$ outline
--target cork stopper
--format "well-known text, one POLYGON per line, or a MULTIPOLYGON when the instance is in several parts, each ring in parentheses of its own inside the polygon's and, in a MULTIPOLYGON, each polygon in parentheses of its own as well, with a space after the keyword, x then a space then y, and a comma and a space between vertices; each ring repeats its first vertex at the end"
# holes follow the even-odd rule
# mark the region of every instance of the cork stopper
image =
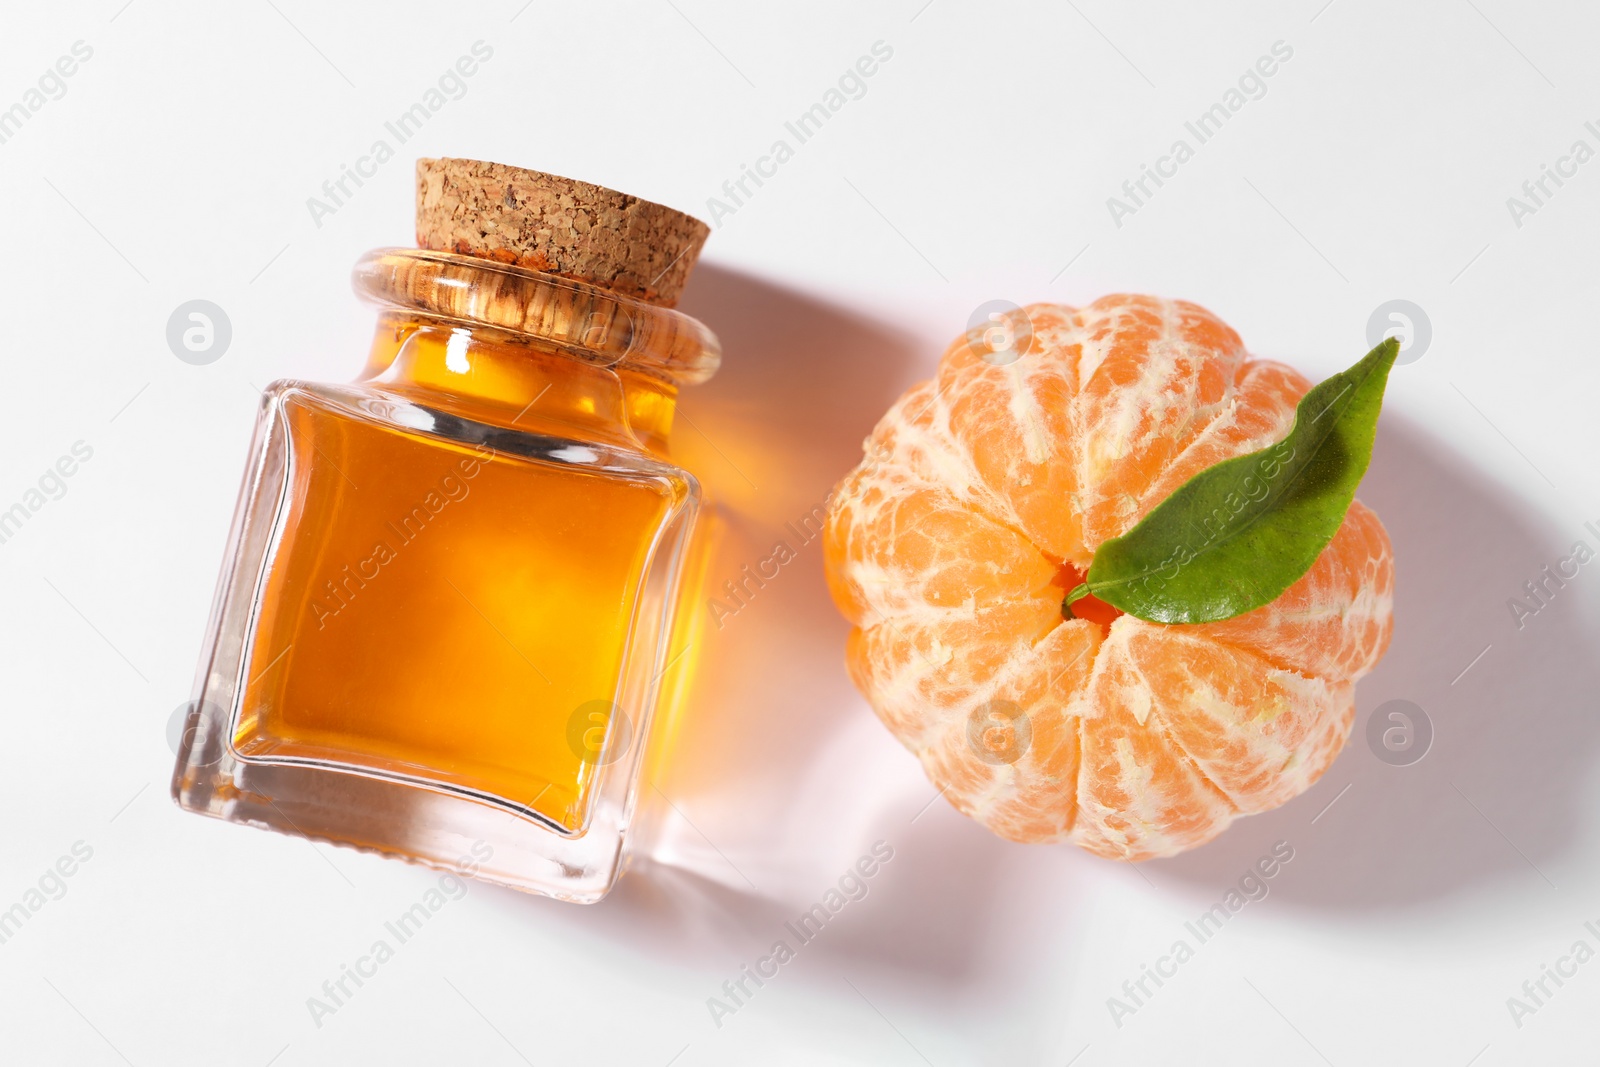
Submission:
POLYGON ((608 288, 622 295, 666 307, 674 307, 710 229, 699 220, 670 208, 607 188, 551 174, 489 162, 446 158, 417 160, 416 232, 420 248, 465 254, 521 266, 608 288))

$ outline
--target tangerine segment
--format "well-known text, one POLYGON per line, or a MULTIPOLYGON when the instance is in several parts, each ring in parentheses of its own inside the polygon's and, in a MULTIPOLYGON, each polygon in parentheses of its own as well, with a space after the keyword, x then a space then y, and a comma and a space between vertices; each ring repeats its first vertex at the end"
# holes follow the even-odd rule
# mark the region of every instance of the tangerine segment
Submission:
POLYGON ((1019 340, 1012 351, 995 354, 961 336, 946 352, 939 367, 935 393, 943 401, 945 421, 953 438, 962 444, 976 475, 1001 504, 1005 515, 1043 551, 1063 560, 1081 552, 1083 538, 1077 510, 1069 506, 1079 490, 1073 458, 1070 407, 1076 388, 1076 364, 1068 357, 1079 328, 1069 310, 1038 304, 1026 309, 1033 336, 1019 340), (990 362, 997 357, 1010 362, 990 362))
POLYGON ((869 459, 852 471, 834 493, 834 500, 850 499, 852 507, 830 507, 824 543, 828 578, 836 601, 849 620, 866 627, 882 619, 914 614, 923 609, 950 609, 976 601, 992 604, 1028 599, 1038 600, 1047 619, 1059 608, 1059 595, 1049 589, 1058 567, 1022 535, 991 516, 998 504, 976 480, 969 460, 934 420, 944 412, 930 382, 908 393, 882 420, 867 445, 869 459))
POLYGON ((1051 623, 1037 640, 1020 639, 997 613, 982 627, 952 619, 904 627, 885 623, 853 634, 846 655, 856 685, 875 695, 873 706, 880 717, 922 761, 929 777, 956 807, 1002 836, 1019 841, 1054 840, 1069 835, 1074 822, 1079 775, 1077 763, 1078 716, 1072 702, 1086 683, 1103 635, 1098 625, 1081 620, 1051 623), (959 655, 942 652, 944 662, 932 662, 927 649, 960 650, 959 655))
POLYGON ((973 602, 886 618, 851 635, 847 661, 855 681, 881 696, 876 708, 881 718, 914 752, 926 747, 989 699, 1011 699, 1025 709, 1044 695, 1028 674, 1035 657, 1026 650, 1045 639, 1061 622, 1055 606, 1047 600, 1034 599, 981 605, 973 602))
POLYGON ((1217 419, 1229 416, 1237 406, 1236 382, 1246 354, 1238 336, 1208 312, 1192 304, 1145 297, 1113 296, 1100 299, 1080 312, 1082 347, 1073 416, 1084 539, 1082 565, 1088 566, 1094 545, 1128 530, 1137 520, 1138 506, 1169 466, 1217 419))

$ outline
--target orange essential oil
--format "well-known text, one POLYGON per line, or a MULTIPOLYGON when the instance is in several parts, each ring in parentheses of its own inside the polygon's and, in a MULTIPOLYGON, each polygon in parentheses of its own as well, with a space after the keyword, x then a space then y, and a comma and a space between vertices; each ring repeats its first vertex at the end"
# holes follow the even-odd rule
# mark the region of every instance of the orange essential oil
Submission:
POLYGON ((683 602, 696 561, 699 485, 667 452, 678 386, 708 378, 720 359, 716 339, 697 321, 671 309, 707 232, 702 224, 667 208, 582 182, 473 160, 421 160, 418 169, 418 249, 377 250, 356 266, 355 288, 382 308, 375 341, 360 377, 344 386, 280 380, 267 389, 173 788, 179 804, 195 812, 448 867, 469 854, 477 877, 570 900, 599 900, 615 881, 652 722, 685 648, 683 602))

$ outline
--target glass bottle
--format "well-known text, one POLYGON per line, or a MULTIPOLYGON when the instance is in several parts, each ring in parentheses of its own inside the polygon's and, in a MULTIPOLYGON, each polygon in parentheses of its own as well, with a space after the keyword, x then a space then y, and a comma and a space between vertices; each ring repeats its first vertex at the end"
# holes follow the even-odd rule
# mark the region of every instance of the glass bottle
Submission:
POLYGON ((172 787, 178 804, 193 812, 440 866, 467 864, 478 878, 571 901, 598 901, 615 883, 652 723, 690 645, 682 603, 695 577, 699 483, 667 455, 678 385, 706 380, 721 358, 715 337, 697 321, 671 309, 708 231, 698 220, 615 191, 518 168, 461 160, 419 160, 418 248, 369 252, 354 270, 355 289, 381 311, 366 369, 348 386, 278 380, 265 391, 172 787))

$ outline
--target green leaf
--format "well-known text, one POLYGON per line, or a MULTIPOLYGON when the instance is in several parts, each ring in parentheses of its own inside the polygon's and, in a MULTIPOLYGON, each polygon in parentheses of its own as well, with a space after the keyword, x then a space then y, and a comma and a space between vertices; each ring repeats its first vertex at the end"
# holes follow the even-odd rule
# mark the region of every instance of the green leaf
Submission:
POLYGON ((1234 617, 1273 601, 1309 570, 1341 525, 1369 463, 1385 386, 1400 346, 1393 337, 1378 345, 1354 366, 1315 386, 1299 403, 1292 429, 1281 442, 1256 452, 1222 461, 1194 475, 1128 532, 1099 546, 1084 582, 1068 592, 1062 614, 1072 618, 1071 603, 1089 594, 1135 617, 1162 623, 1202 623, 1234 617))

